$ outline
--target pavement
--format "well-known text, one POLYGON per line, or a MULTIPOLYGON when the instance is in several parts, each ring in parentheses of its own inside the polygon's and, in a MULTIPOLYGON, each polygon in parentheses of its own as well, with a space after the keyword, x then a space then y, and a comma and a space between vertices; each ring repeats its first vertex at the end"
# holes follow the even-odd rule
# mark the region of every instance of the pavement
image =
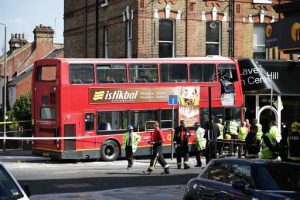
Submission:
MULTIPOLYGON (((179 200, 183 198, 184 193, 185 189, 185 185, 167 185, 163 186, 151 186, 135 187, 106 190, 90 192, 66 193, 49 194, 41 195, 34 195, 30 196, 30 200, 64 200, 68 199, 77 200, 132 200, 138 199, 136 200, 179 200)), ((9 164, 14 165, 18 163, 30 163, 30 162, 38 164, 40 161, 44 161, 51 160, 48 158, 31 155, 31 151, 15 150, 7 150, 4 152, 0 150, 0 161, 9 164)), ((167 159, 169 164, 176 166, 176 159, 171 160, 167 159)), ((190 158, 190 164, 194 165, 195 160, 190 158)), ((147 160, 146 164, 142 165, 148 165, 149 160, 147 160)))

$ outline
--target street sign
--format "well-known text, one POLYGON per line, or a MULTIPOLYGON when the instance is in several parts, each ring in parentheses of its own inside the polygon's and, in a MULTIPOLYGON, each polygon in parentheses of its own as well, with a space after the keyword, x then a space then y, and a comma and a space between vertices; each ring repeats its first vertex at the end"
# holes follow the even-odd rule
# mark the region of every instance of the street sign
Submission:
POLYGON ((168 102, 169 105, 177 105, 178 103, 178 95, 175 95, 171 94, 173 95, 169 95, 168 102))

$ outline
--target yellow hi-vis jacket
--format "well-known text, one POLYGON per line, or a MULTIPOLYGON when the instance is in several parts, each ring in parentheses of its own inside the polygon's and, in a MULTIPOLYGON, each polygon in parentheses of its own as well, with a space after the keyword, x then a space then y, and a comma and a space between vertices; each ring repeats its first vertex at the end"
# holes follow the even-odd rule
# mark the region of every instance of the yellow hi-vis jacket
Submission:
POLYGON ((239 140, 244 141, 245 141, 245 139, 248 133, 248 128, 246 127, 241 127, 239 131, 238 138, 239 140))
POLYGON ((224 139, 224 127, 221 123, 217 123, 217 125, 219 128, 220 134, 217 139, 224 139))
POLYGON ((258 123, 254 125, 257 126, 257 131, 256 138, 257 140, 261 140, 262 135, 263 135, 262 129, 262 125, 258 123))
MULTIPOLYGON (((264 140, 262 140, 261 145, 261 158, 264 159, 273 159, 274 157, 273 158, 273 153, 265 143, 264 140)), ((273 147, 274 149, 276 145, 276 138, 274 134, 271 134, 270 130, 269 132, 265 134, 267 138, 268 138, 270 142, 273 147)))
POLYGON ((204 138, 205 130, 202 128, 200 127, 196 130, 195 134, 195 138, 197 150, 200 151, 206 148, 206 139, 204 138))
MULTIPOLYGON (((134 153, 137 149, 138 144, 141 139, 141 136, 134 132, 131 133, 132 145, 132 149, 134 153)), ((122 141, 122 147, 124 150, 127 144, 127 141, 129 136, 129 132, 125 132, 127 133, 124 133, 122 141)))
POLYGON ((238 135, 238 126, 237 122, 233 121, 230 121, 229 127, 230 133, 230 134, 234 135, 238 135))

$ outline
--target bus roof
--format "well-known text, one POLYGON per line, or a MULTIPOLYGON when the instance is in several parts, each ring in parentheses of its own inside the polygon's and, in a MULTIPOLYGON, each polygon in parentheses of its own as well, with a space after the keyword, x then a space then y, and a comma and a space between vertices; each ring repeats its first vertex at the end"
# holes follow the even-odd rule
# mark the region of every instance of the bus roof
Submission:
POLYGON ((125 61, 126 62, 138 63, 141 62, 171 62, 169 61, 176 62, 180 62, 184 61, 187 62, 191 61, 192 62, 201 60, 202 61, 210 61, 219 62, 217 61, 224 62, 233 62, 236 60, 227 57, 219 56, 208 56, 204 57, 185 57, 165 58, 58 58, 44 59, 38 60, 38 62, 44 60, 55 60, 63 62, 84 63, 95 63, 99 62, 106 63, 110 62, 120 63, 125 61))

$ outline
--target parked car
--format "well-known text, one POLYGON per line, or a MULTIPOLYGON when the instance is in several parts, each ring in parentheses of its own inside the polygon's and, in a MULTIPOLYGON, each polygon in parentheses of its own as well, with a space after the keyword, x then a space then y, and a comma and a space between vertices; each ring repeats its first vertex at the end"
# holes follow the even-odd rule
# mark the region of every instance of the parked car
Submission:
POLYGON ((201 172, 199 176, 190 180, 187 184, 184 197, 184 200, 213 199, 264 199, 262 200, 271 199, 300 199, 300 164, 297 164, 285 162, 261 160, 252 160, 233 158, 212 159, 205 168, 201 172))
POLYGON ((30 193, 29 188, 30 187, 26 186, 21 187, 17 180, 16 180, 10 172, 6 169, 2 163, 0 163, 0 200, 29 200, 30 193))

